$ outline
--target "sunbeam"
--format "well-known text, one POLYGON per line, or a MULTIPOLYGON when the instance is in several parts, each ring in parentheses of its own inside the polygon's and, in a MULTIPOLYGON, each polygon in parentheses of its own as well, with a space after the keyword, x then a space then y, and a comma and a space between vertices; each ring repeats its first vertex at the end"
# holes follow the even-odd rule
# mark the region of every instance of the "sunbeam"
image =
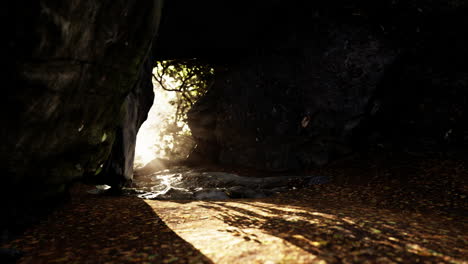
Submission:
MULTIPOLYGON (((164 157, 167 153, 167 149, 171 149, 173 146, 173 138, 169 135, 164 134, 167 124, 173 123, 176 114, 177 108, 172 102, 177 99, 177 93, 165 90, 153 79, 153 90, 155 95, 153 105, 149 111, 147 120, 144 122, 139 131, 137 137, 135 153, 135 166, 140 167, 159 157, 164 157)), ((167 76, 165 79, 166 85, 170 87, 176 86, 179 84, 172 78, 167 76)), ((184 129, 188 130, 188 126, 181 122, 176 124, 184 129)))

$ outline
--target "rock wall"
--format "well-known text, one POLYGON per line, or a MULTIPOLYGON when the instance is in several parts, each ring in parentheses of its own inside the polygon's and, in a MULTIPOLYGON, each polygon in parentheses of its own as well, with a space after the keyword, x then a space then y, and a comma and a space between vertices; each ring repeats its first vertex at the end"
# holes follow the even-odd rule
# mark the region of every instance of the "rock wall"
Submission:
POLYGON ((142 68, 140 74, 138 81, 126 98, 123 106, 126 110, 121 123, 117 129, 116 136, 110 156, 105 165, 100 178, 102 182, 115 187, 120 188, 122 184, 126 183, 133 178, 134 159, 135 153, 136 137, 140 127, 146 119, 153 102, 154 97, 152 79, 152 74, 154 63, 153 56, 149 56, 142 68))
POLYGON ((161 13, 162 1, 104 1, 72 0, 68 1, 9 1, 1 12, 3 25, 10 25, 3 34, 9 38, 2 44, 3 62, 8 66, 4 71, 4 86, 2 90, 5 100, 1 105, 1 121, 0 133, 3 142, 0 147, 2 182, 1 188, 3 208, 31 199, 40 200, 62 193, 66 188, 66 184, 85 175, 99 175, 105 168, 105 164, 112 150, 121 149, 128 154, 117 175, 131 176, 128 166, 131 147, 134 143, 136 130, 146 116, 145 109, 138 104, 139 96, 147 97, 148 81, 139 78, 150 78, 144 62, 150 60, 149 56, 157 30, 161 13))
POLYGON ((237 65, 226 68, 223 72, 218 74, 216 82, 208 97, 196 104, 189 114, 189 124, 200 148, 211 148, 218 146, 217 160, 222 164, 241 165, 269 170, 297 169, 313 165, 322 165, 335 155, 339 155, 349 151, 346 140, 364 116, 373 96, 386 68, 393 62, 396 52, 366 29, 329 23, 322 23, 321 31, 312 31, 307 33, 319 38, 322 43, 304 39, 282 44, 291 48, 270 49, 262 50, 256 55, 244 59, 237 65), (299 44, 301 48, 292 48, 299 44))
POLYGON ((384 147, 397 145, 403 148, 419 147, 436 151, 449 143, 464 147, 468 146, 467 107, 468 92, 466 79, 467 65, 463 62, 467 57, 467 5, 460 1, 387 1, 377 4, 366 1, 336 1, 282 5, 271 14, 264 16, 259 12, 257 19, 276 18, 255 25, 258 35, 251 39, 254 50, 244 50, 229 46, 223 47, 232 53, 230 61, 222 63, 210 57, 202 47, 198 51, 201 57, 206 57, 217 66, 217 79, 211 91, 195 105, 189 114, 189 123, 198 146, 191 158, 209 159, 225 164, 245 166, 268 170, 290 170, 322 165, 353 150, 360 145, 371 143, 384 147))

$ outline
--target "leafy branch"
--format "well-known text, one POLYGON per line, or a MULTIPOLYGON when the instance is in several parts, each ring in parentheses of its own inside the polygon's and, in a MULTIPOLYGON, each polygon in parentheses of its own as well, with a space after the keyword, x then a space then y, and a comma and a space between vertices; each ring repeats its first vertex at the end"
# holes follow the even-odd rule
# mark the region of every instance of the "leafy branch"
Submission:
POLYGON ((178 93, 178 99, 174 102, 177 107, 176 115, 174 121, 184 121, 188 111, 199 98, 205 94, 213 80, 214 70, 208 65, 202 64, 195 60, 172 60, 170 61, 165 61, 157 62, 156 69, 153 73, 153 77, 155 80, 164 90, 178 93), (168 82, 169 77, 174 80, 172 87, 168 82))

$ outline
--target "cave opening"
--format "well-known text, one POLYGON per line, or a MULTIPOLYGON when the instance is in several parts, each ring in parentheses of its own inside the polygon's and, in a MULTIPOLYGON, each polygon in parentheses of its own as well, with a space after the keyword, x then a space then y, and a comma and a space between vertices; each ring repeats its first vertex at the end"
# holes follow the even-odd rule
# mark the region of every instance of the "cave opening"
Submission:
POLYGON ((162 160, 177 162, 181 162, 185 160, 195 146, 195 142, 192 137, 190 129, 187 122, 187 114, 190 109, 207 91, 214 75, 214 69, 207 65, 199 63, 195 58, 190 60, 177 60, 159 61, 153 70, 152 79, 154 98, 153 104, 149 112, 146 120, 142 125, 137 135, 134 168, 138 169, 155 162, 162 160))

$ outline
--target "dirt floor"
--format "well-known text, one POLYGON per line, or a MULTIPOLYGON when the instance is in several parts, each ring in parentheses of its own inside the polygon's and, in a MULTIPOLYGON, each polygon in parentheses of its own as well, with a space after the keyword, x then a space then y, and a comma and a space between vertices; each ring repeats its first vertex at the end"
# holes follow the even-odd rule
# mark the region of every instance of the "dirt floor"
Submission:
POLYGON ((144 200, 129 196, 92 195, 86 192, 92 187, 78 184, 73 188, 71 201, 17 238, 1 247, 19 249, 24 255, 17 263, 270 263, 468 263, 467 185, 468 171, 464 161, 437 158, 431 159, 402 159, 398 162, 386 159, 368 164, 364 158, 345 160, 322 169, 308 172, 332 176, 336 179, 335 183, 294 190, 267 198, 250 200, 198 201, 166 201, 144 200))

